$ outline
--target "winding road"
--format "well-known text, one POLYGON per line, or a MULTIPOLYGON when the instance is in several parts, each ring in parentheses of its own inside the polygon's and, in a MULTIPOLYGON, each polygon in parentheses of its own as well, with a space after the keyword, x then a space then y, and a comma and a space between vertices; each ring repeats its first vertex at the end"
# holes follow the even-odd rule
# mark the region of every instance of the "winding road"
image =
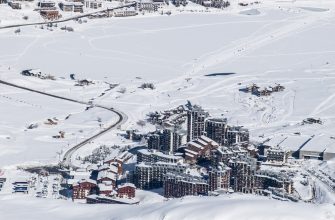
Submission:
MULTIPOLYGON (((60 165, 64 167, 68 167, 77 168, 72 162, 71 159, 74 152, 75 152, 82 147, 99 137, 113 129, 119 126, 127 121, 127 116, 122 112, 113 108, 108 107, 96 104, 97 105, 93 104, 94 107, 101 108, 110 111, 114 113, 118 116, 119 119, 114 123, 98 133, 76 145, 67 150, 63 156, 63 160, 61 161, 60 165)), ((76 103, 84 105, 93 105, 90 103, 68 98, 52 94, 29 88, 8 82, 1 80, 0 79, 0 84, 1 84, 13 87, 32 92, 51 97, 59 99, 76 103)))

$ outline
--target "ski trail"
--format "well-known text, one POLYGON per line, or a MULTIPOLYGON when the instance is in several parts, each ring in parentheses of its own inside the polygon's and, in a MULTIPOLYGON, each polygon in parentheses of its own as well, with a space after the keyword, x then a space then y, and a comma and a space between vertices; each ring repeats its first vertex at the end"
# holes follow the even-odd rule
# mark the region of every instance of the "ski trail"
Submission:
POLYGON ((335 100, 333 100, 335 97, 335 93, 331 95, 318 105, 311 114, 312 115, 316 115, 334 106, 335 104, 335 100))

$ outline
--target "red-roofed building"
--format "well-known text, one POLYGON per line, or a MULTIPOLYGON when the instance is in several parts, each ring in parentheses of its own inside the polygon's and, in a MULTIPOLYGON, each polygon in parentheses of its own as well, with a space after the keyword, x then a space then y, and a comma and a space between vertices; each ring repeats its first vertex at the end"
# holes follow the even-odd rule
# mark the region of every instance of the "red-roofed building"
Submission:
POLYGON ((83 180, 73 185, 73 193, 72 198, 75 199, 84 199, 89 195, 95 190, 97 186, 96 181, 90 179, 88 180, 83 180))
POLYGON ((133 198, 135 197, 135 193, 136 189, 135 185, 130 183, 126 183, 124 184, 123 184, 119 186, 117 191, 118 195, 118 197, 123 198, 133 198))

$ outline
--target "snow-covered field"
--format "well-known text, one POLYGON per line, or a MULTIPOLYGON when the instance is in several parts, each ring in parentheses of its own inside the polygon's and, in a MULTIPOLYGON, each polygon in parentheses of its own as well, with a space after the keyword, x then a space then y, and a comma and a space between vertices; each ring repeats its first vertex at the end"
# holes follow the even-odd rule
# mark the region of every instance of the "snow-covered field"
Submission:
POLYGON ((147 200, 136 206, 114 205, 106 205, 100 204, 96 205, 82 204, 75 204, 61 200, 41 199, 35 199, 19 196, 0 197, 0 210, 1 216, 5 219, 48 219, 52 220, 61 219, 96 219, 101 220, 109 219, 117 220, 121 219, 156 220, 190 219, 194 220, 211 219, 222 219, 233 220, 237 219, 260 220, 272 219, 281 220, 311 220, 316 219, 320 220, 333 219, 335 214, 333 205, 314 206, 309 204, 300 204, 270 200, 266 198, 247 195, 238 195, 214 197, 187 197, 183 199, 175 199, 164 202, 153 193, 146 193, 145 197, 147 200), (17 212, 10 211, 14 207, 19 207, 21 211, 17 212))
MULTIPOLYGON (((173 12, 171 16, 151 15, 128 18, 117 18, 90 20, 83 25, 72 21, 58 26, 68 25, 74 28, 75 32, 65 32, 57 28, 51 31, 37 27, 22 27, 19 36, 12 29, 0 30, 0 79, 39 90, 87 102, 93 98, 93 103, 117 108, 128 114, 128 121, 122 128, 137 128, 136 122, 144 118, 148 112, 175 107, 189 100, 193 103, 202 105, 211 115, 228 117, 230 124, 243 125, 250 129, 252 140, 283 133, 322 134, 335 135, 335 1, 275 1, 269 0, 253 7, 240 7, 235 4, 224 12, 173 12), (285 91, 263 98, 240 92, 239 89, 252 83, 265 87, 279 83, 286 87, 285 91), (56 81, 20 76, 20 70, 29 68, 39 68, 44 72, 56 76, 56 81), (84 87, 75 87, 69 76, 74 73, 78 79, 91 79, 97 83, 84 87), (306 117, 319 117, 324 121, 323 125, 299 125, 306 117), (143 90, 138 87, 145 82, 152 82, 157 87, 153 90, 143 90), (213 73, 235 73, 230 75, 205 76, 213 73), (120 85, 108 91, 107 83, 120 85)), ((335 219, 334 206, 330 204, 319 205, 297 204, 276 201, 261 197, 242 195, 223 196, 218 198, 188 198, 163 202, 163 198, 157 194, 140 192, 143 200, 139 206, 97 205, 76 204, 66 201, 33 198, 25 196, 8 194, 0 195, 0 219, 40 219, 202 219, 208 218, 219 219, 335 219), (20 212, 12 211, 19 206, 20 212)), ((59 153, 100 130, 99 117, 105 127, 116 119, 113 113, 96 108, 85 111, 86 106, 55 99, 9 87, 0 84, 0 169, 9 165, 57 162, 59 153), (55 126, 44 125, 46 120, 55 117, 60 121, 55 126), (65 139, 52 139, 60 131, 66 131, 65 139), (39 124, 38 128, 30 130, 25 129, 32 123, 39 124), (70 113, 70 118, 65 120, 70 113)), ((107 134, 78 152, 85 155, 102 143, 124 143, 116 136, 117 130, 107 134)), ((321 165, 330 173, 335 173, 334 163, 321 165)))

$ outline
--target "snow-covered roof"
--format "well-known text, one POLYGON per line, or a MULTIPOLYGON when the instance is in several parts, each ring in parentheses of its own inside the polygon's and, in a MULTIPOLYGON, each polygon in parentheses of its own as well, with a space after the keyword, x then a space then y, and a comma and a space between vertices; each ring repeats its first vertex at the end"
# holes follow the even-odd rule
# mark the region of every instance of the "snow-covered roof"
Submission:
POLYGON ((83 3, 79 2, 71 2, 66 1, 62 2, 63 5, 68 6, 83 6, 83 3))
POLYGON ((100 171, 105 170, 110 168, 111 167, 107 164, 104 164, 98 167, 99 172, 100 171))
POLYGON ((32 69, 28 70, 29 73, 34 74, 40 74, 41 72, 41 70, 39 69, 32 69))
POLYGON ((81 180, 80 179, 79 184, 82 183, 88 182, 89 183, 96 184, 98 183, 94 180, 90 179, 83 179, 85 180, 81 180))
POLYGON ((308 151, 323 152, 326 150, 329 152, 333 151, 334 153, 335 151, 335 139, 332 139, 330 136, 326 135, 321 135, 313 137, 308 143, 307 141, 306 145, 301 149, 304 151, 308 151))
POLYGON ((108 171, 112 172, 117 174, 118 172, 118 168, 116 166, 112 165, 110 167, 109 165, 109 170, 108 171))
POLYGON ((188 144, 198 148, 200 149, 204 149, 202 148, 204 147, 199 144, 193 141, 189 142, 188 144))
POLYGON ((211 139, 203 135, 199 137, 201 138, 199 139, 201 139, 207 142, 207 143, 211 143, 213 145, 220 145, 218 143, 211 139))
POLYGON ((264 143, 264 144, 273 148, 279 147, 284 150, 295 151, 299 150, 311 137, 307 135, 277 135, 272 138, 264 143))
POLYGON ((120 188, 118 189, 125 187, 131 187, 136 188, 136 186, 134 184, 130 183, 125 183, 117 187, 120 188))
POLYGON ((187 153, 186 151, 185 155, 189 157, 194 157, 196 156, 190 153, 187 153))
POLYGON ((114 180, 118 179, 117 178, 117 175, 111 172, 105 171, 100 171, 98 174, 97 180, 103 179, 104 178, 108 178, 114 180))
POLYGON ((99 190, 102 191, 114 191, 114 189, 113 185, 108 185, 101 183, 102 184, 98 184, 99 190))
POLYGON ((151 167, 153 166, 148 165, 143 162, 140 163, 135 166, 140 167, 151 167))
POLYGON ((198 153, 189 149, 185 149, 187 155, 187 153, 194 155, 197 155, 198 153))
POLYGON ((163 153, 159 151, 150 151, 147 149, 141 149, 137 152, 139 152, 146 155, 155 155, 161 157, 172 159, 178 160, 183 158, 182 157, 174 155, 166 154, 163 153))
POLYGON ((40 0, 39 3, 51 3, 52 4, 56 2, 49 0, 48 0, 40 0))
POLYGON ((196 142, 200 143, 202 146, 203 144, 203 146, 208 144, 208 142, 206 142, 200 139, 197 139, 196 142))
POLYGON ((72 176, 74 180, 75 179, 80 179, 78 180, 84 179, 88 179, 91 175, 91 173, 86 171, 70 171, 70 176, 72 176))

